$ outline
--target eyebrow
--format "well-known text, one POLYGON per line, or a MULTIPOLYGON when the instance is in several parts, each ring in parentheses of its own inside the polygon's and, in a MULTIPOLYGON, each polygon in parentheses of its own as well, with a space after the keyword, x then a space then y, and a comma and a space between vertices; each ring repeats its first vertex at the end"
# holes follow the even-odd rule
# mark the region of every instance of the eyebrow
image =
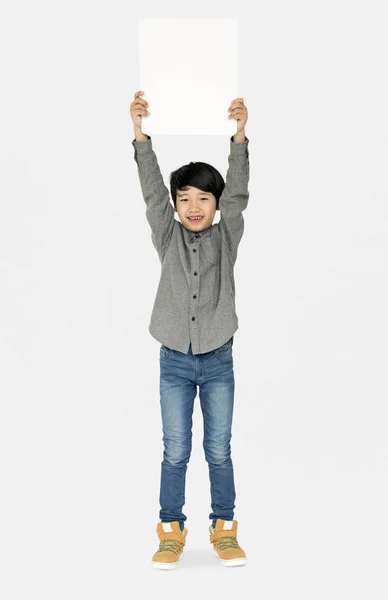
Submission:
MULTIPOLYGON (((184 195, 189 193, 187 192, 181 192, 177 191, 177 195, 179 196, 184 195)), ((198 195, 210 195, 210 193, 206 192, 198 192, 198 195)))

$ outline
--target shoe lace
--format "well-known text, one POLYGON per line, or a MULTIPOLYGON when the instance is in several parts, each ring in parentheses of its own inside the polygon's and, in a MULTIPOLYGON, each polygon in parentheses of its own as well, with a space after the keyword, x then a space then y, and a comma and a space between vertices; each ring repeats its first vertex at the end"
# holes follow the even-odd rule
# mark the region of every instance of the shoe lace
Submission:
POLYGON ((160 542, 158 552, 160 552, 167 551, 176 553, 180 552, 184 544, 183 543, 173 539, 165 539, 160 542))
POLYGON ((240 547, 235 536, 222 536, 215 540, 214 539, 214 544, 222 551, 226 548, 240 548, 240 547))

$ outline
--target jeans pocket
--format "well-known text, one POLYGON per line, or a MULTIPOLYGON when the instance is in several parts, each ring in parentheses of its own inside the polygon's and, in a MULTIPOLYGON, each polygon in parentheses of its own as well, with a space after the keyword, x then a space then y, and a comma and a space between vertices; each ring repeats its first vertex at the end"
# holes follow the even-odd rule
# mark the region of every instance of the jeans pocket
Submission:
POLYGON ((216 349, 214 354, 216 358, 220 364, 228 364, 233 363, 233 352, 232 348, 233 342, 233 338, 230 339, 230 340, 223 345, 216 349))
POLYGON ((163 345, 161 345, 160 350, 160 358, 166 359, 170 358, 173 352, 173 350, 163 345))

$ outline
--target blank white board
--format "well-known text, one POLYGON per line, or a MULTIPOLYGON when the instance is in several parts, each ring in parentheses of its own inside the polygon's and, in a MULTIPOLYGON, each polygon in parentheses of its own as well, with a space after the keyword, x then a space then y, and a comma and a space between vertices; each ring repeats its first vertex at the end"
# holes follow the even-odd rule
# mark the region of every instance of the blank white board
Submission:
POLYGON ((143 117, 142 128, 144 132, 150 134, 199 135, 233 135, 236 131, 237 123, 235 119, 228 119, 228 108, 233 100, 238 97, 244 97, 242 91, 238 92, 237 69, 237 20, 233 18, 143 18, 138 21, 140 74, 140 81, 138 89, 146 92, 143 96, 149 103, 149 117, 143 117))

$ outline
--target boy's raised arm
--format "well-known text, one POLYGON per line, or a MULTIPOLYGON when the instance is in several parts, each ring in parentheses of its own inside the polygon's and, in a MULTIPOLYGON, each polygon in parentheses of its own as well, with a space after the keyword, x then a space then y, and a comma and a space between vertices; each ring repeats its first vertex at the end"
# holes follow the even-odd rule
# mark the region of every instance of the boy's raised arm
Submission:
POLYGON ((142 119, 149 114, 149 104, 143 97, 145 91, 139 91, 134 93, 134 100, 130 106, 130 113, 134 126, 135 138, 132 142, 134 149, 134 157, 138 167, 138 173, 143 196, 146 206, 146 216, 151 228, 152 240, 162 262, 165 251, 172 234, 174 223, 174 210, 170 202, 168 190, 164 183, 157 160, 156 154, 153 150, 151 137, 142 132, 142 119))
POLYGON ((248 148, 249 140, 245 135, 241 136, 244 141, 237 142, 232 139, 239 139, 238 134, 230 138, 230 153, 228 159, 229 165, 226 177, 225 187, 219 201, 219 206, 221 214, 219 226, 222 237, 226 240, 228 246, 232 254, 234 264, 237 257, 237 250, 244 231, 244 220, 242 212, 246 209, 249 197, 248 185, 249 179, 249 153, 248 148))
POLYGON ((155 152, 152 147, 152 141, 150 135, 140 134, 146 139, 143 141, 137 141, 141 137, 137 135, 132 142, 134 149, 134 158, 138 167, 138 173, 143 196, 146 206, 146 216, 151 228, 152 236, 152 241, 159 255, 161 262, 171 237, 175 220, 174 215, 174 210, 171 203, 168 189, 164 183, 155 152))

